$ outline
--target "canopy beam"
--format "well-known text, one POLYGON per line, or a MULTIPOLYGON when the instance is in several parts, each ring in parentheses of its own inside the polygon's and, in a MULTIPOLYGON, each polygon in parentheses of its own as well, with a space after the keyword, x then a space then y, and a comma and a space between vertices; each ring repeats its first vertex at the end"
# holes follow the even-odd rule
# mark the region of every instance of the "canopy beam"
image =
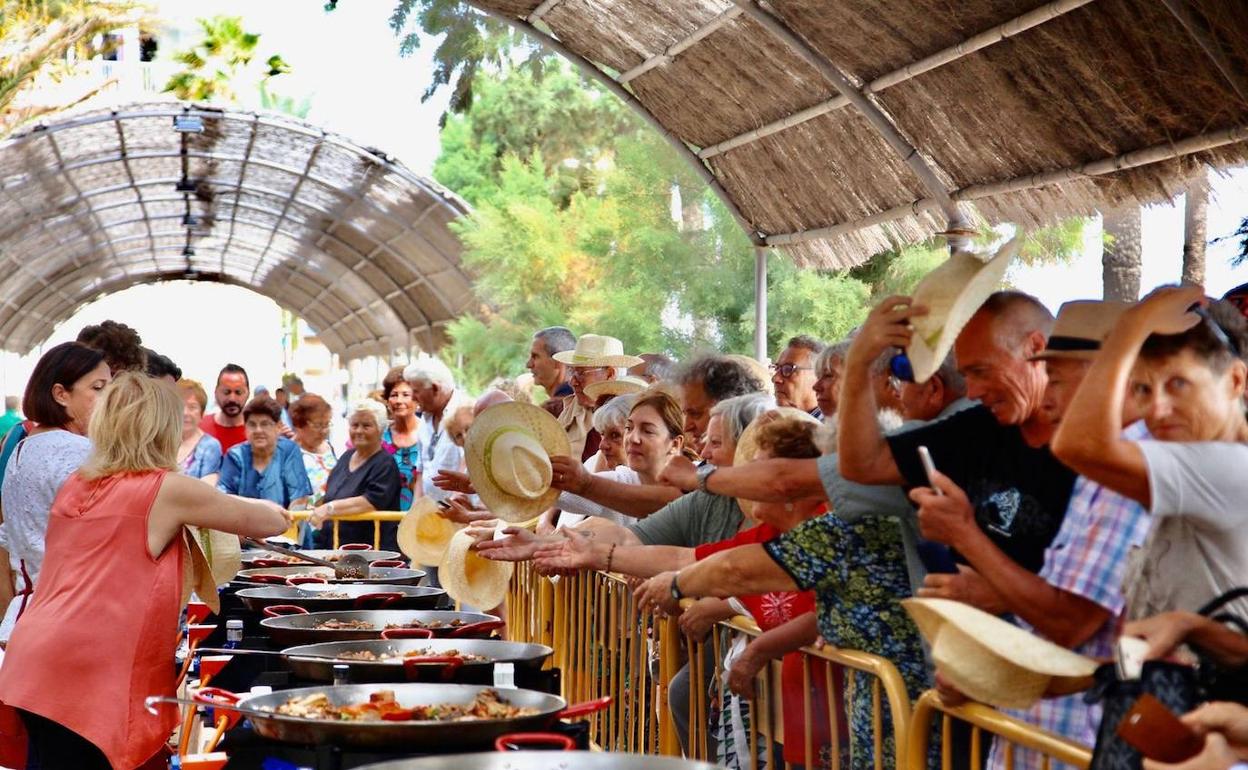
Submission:
POLYGON ((1209 29, 1196 15, 1186 0, 1161 0, 1163 5, 1167 8, 1212 63, 1227 83, 1241 100, 1248 104, 1248 83, 1243 75, 1227 57, 1209 29))
POLYGON ((732 5, 688 36, 672 44, 662 52, 648 58, 640 64, 621 74, 617 79, 619 83, 625 84, 645 73, 660 66, 665 66, 673 61, 675 57, 696 44, 742 14, 743 10, 740 6, 732 5))

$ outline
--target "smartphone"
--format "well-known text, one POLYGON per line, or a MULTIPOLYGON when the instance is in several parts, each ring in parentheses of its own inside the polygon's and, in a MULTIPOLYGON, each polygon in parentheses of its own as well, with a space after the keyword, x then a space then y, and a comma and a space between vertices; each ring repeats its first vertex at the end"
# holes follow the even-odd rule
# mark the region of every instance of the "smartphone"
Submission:
POLYGON ((1140 696, 1119 724, 1116 731, 1119 737, 1138 751, 1146 758, 1168 763, 1184 762, 1203 751, 1204 740, 1198 734, 1185 724, 1154 696, 1146 693, 1140 696))
POLYGON ((932 481, 936 470, 928 448, 926 446, 920 445, 917 450, 927 478, 928 484, 938 496, 943 494, 932 481))

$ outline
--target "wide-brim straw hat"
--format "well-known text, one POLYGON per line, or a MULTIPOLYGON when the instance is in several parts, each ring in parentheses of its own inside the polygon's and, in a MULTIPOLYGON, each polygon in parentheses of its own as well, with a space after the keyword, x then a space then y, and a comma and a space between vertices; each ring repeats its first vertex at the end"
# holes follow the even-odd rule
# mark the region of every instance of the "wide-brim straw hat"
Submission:
POLYGON ((1016 236, 989 258, 967 251, 954 251, 950 258, 923 278, 912 293, 913 304, 927 306, 928 314, 910 319, 915 331, 906 350, 916 382, 923 383, 935 373, 954 344, 959 333, 988 297, 1000 287, 1010 263, 1019 248, 1022 236, 1016 236))
POLYGON ((622 341, 613 337, 593 334, 586 334, 579 337, 573 350, 555 353, 553 357, 556 361, 576 367, 604 367, 627 368, 641 364, 645 361, 639 357, 624 354, 622 341))
MULTIPOLYGON (((221 612, 220 599, 217 590, 218 583, 201 544, 199 535, 188 525, 183 527, 181 547, 183 551, 182 589, 180 606, 184 606, 191 597, 192 592, 217 615, 221 612)), ((234 571, 224 582, 228 582, 237 571, 236 567, 234 571)), ((231 536, 238 543, 237 536, 231 536)))
POLYGON ((614 396, 637 393, 648 388, 648 383, 640 378, 629 376, 625 376, 593 383, 583 386, 583 391, 592 399, 596 400, 603 396, 614 396))
MULTIPOLYGON (((748 425, 738 439, 733 458, 733 467, 744 465, 754 460, 760 449, 757 438, 762 425, 776 421, 805 421, 821 426, 820 421, 805 411, 792 407, 775 407, 763 413, 748 425)), ((738 498, 737 502, 744 513, 752 518, 753 501, 738 498)))
POLYGON ((527 521, 551 507, 559 495, 559 490, 550 487, 551 475, 549 458, 553 456, 570 456, 571 448, 566 431, 549 412, 538 406, 516 402, 506 402, 487 408, 476 417, 465 439, 465 459, 469 476, 478 495, 487 509, 495 516, 509 522, 527 521))
POLYGON ((440 564, 451 538, 464 526, 440 515, 437 503, 430 498, 426 497, 414 501, 412 506, 399 522, 397 533, 397 542, 400 549, 412 562, 426 566, 436 566, 440 564))
POLYGON ((965 603, 945 599, 913 598, 901 601, 931 647, 932 658, 941 674, 955 687, 972 699, 1000 708, 1026 709, 1033 705, 1043 696, 1074 693, 1089 686, 1098 663, 1026 631, 1004 620, 965 603))
POLYGON ((1064 358, 1090 361, 1095 358, 1103 342, 1114 328, 1123 312, 1130 307, 1130 303, 1121 301, 1093 300, 1079 300, 1065 303, 1060 307, 1045 349, 1031 358, 1031 360, 1043 360, 1055 358, 1064 358))
POLYGON ((216 585, 223 585, 231 581, 242 567, 240 539, 237 535, 216 530, 188 526, 195 536, 209 565, 216 585))
POLYGON ((514 567, 512 562, 489 560, 470 550, 474 540, 468 531, 460 530, 451 538, 439 567, 438 576, 442 586, 452 598, 461 605, 487 610, 497 607, 504 602, 514 567))

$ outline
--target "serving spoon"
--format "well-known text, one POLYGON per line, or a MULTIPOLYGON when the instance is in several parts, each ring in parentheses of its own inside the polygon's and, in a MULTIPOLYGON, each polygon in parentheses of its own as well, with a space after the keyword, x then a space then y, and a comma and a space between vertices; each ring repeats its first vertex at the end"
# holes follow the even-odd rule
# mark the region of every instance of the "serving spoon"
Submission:
POLYGON ((275 552, 320 566, 324 566, 333 569, 335 578, 339 580, 352 579, 367 579, 370 575, 370 566, 368 560, 358 553, 346 552, 338 561, 334 562, 307 555, 298 551, 248 537, 242 537, 244 542, 266 550, 275 552))

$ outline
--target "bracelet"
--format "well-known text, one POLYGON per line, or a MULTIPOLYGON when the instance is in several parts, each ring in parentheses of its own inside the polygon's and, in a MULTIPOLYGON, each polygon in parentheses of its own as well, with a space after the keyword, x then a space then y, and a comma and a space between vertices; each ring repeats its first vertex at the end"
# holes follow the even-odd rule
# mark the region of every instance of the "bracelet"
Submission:
POLYGON ((335 507, 333 501, 330 501, 325 504, 328 510, 328 515, 332 518, 335 514, 335 507))
POLYGON ((612 572, 612 564, 614 552, 617 546, 617 543, 612 543, 609 549, 607 557, 606 564, 605 572, 610 573, 612 572))

